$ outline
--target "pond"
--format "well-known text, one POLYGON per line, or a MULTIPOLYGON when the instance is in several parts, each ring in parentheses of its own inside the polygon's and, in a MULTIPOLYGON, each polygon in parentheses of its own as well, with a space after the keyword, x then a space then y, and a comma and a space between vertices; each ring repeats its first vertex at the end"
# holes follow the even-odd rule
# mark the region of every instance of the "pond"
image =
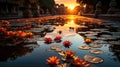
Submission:
MULTIPOLYGON (((37 44, 30 44, 23 46, 0 46, 0 67, 39 67, 49 67, 49 66, 46 61, 49 57, 53 56, 57 56, 60 59, 63 57, 58 53, 62 51, 70 50, 74 51, 76 53, 75 56, 77 56, 82 59, 85 59, 85 56, 93 56, 101 58, 103 61, 99 63, 91 63, 91 61, 87 62, 90 63, 90 67, 120 67, 120 44, 120 33, 119 22, 108 21, 95 19, 91 18, 74 16, 54 16, 47 19, 48 18, 43 18, 46 20, 42 20, 38 26, 33 28, 40 28, 40 30, 43 26, 48 25, 50 26, 48 29, 51 29, 50 27, 54 27, 52 30, 45 32, 41 32, 43 33, 47 33, 43 36, 40 35, 42 34, 37 34, 40 32, 36 32, 38 33, 34 35, 37 40, 37 44), (62 37, 61 41, 59 42, 52 41, 52 43, 45 43, 44 38, 49 37, 53 40, 58 35, 62 37), (63 44, 64 40, 65 42, 66 40, 71 42, 71 44, 69 47, 65 47, 63 44), (91 48, 87 50, 85 50, 79 47, 84 45, 87 45, 91 48), (88 38, 92 40, 93 41, 89 44, 85 43, 85 39, 88 38), (60 49, 56 50, 50 48, 54 46, 60 47, 60 49), (100 51, 100 54, 96 54, 95 55, 96 50, 102 51, 102 54, 100 51), (61 33, 58 32, 62 31, 61 32, 61 33), (95 51, 93 51, 94 49, 95 51)), ((73 67, 69 65, 71 64, 66 62, 65 62, 62 60, 60 60, 60 63, 65 63, 68 65, 65 67, 73 67)), ((28 31, 32 31, 34 30, 30 30, 28 31)))

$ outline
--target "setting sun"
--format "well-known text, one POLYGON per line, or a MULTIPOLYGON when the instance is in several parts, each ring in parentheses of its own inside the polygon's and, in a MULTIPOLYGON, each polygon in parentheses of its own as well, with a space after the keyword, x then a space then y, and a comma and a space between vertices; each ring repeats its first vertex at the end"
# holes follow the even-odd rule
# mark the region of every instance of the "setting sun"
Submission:
POLYGON ((76 7, 74 6, 68 6, 69 9, 72 10, 76 7))
POLYGON ((54 1, 58 4, 64 4, 66 6, 71 10, 73 10, 76 6, 80 5, 76 3, 76 0, 56 0, 54 1))

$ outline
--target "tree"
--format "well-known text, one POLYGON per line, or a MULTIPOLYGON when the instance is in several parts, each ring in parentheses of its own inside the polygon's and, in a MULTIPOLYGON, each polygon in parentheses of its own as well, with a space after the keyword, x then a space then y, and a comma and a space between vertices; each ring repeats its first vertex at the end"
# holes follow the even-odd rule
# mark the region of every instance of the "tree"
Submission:
POLYGON ((77 3, 82 4, 87 4, 89 6, 85 7, 88 9, 91 8, 92 5, 93 9, 91 10, 95 10, 95 6, 98 0, 76 0, 77 3))
MULTIPOLYGON (((95 10, 96 5, 98 1, 101 1, 102 3, 102 9, 103 13, 106 13, 109 7, 109 4, 111 0, 76 0, 77 3, 81 3, 93 6, 93 10, 95 10)), ((117 8, 120 9, 120 0, 116 0, 117 2, 117 8)))
POLYGON ((44 11, 47 9, 52 13, 53 11, 54 6, 55 8, 55 1, 53 0, 39 0, 40 6, 44 11))

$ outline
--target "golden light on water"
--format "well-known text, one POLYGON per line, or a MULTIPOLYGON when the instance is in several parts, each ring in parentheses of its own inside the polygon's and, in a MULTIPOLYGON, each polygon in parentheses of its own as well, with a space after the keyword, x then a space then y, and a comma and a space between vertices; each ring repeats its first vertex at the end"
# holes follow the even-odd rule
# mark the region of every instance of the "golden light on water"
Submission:
POLYGON ((72 27, 76 28, 80 26, 79 25, 75 24, 74 20, 71 20, 67 22, 68 23, 63 26, 66 27, 72 27))

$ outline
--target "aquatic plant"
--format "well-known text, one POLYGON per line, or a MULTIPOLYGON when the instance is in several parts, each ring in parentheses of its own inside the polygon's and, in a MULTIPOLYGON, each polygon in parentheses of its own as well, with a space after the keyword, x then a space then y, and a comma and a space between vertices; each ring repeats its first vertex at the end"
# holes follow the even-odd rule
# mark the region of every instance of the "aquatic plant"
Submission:
POLYGON ((47 60, 47 64, 50 65, 56 65, 60 63, 60 61, 57 56, 51 56, 53 57, 49 57, 47 60))
POLYGON ((86 44, 89 44, 93 41, 89 38, 86 38, 85 41, 86 44))
POLYGON ((52 42, 52 39, 48 37, 44 38, 45 43, 49 44, 50 43, 52 42))
POLYGON ((71 46, 71 42, 67 40, 63 42, 63 45, 67 48, 69 48, 71 46))
POLYGON ((56 36, 54 40, 57 42, 61 42, 62 37, 60 36, 56 36))
POLYGON ((71 66, 74 67, 89 67, 91 65, 89 64, 84 60, 81 59, 77 57, 74 57, 74 59, 72 63, 71 61, 71 66))

